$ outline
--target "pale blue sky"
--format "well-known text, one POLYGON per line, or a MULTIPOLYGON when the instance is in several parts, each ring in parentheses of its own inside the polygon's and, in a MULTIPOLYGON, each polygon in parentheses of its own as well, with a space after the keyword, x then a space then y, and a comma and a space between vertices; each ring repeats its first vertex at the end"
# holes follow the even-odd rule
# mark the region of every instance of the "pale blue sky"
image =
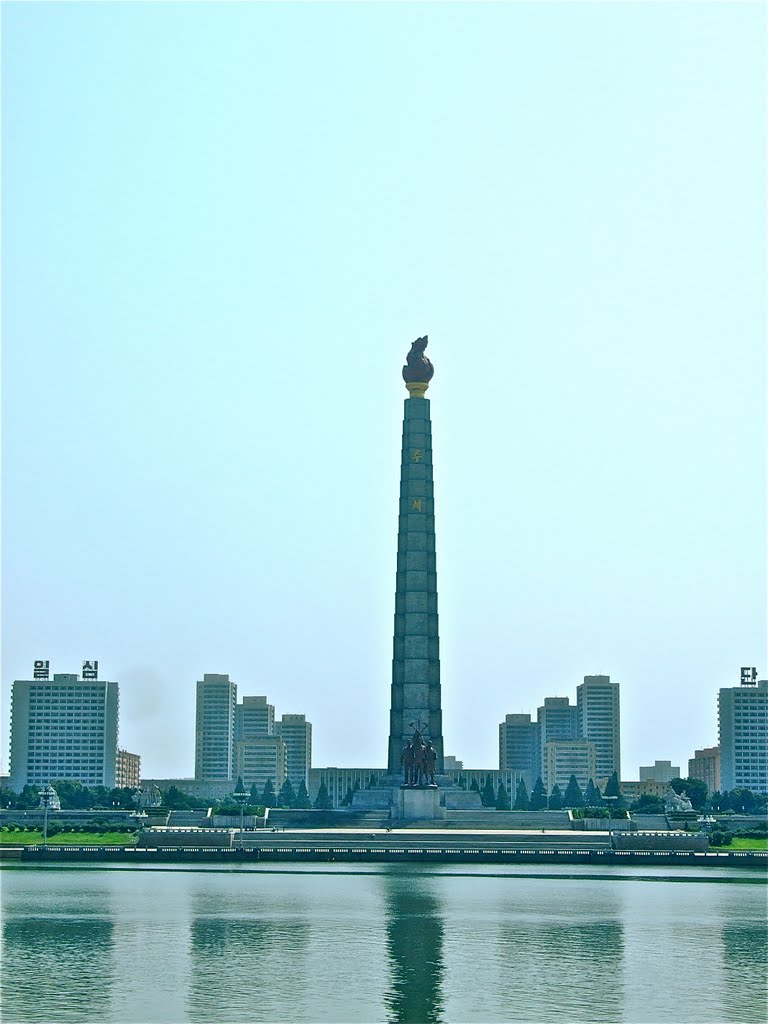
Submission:
POLYGON ((204 672, 229 672, 243 694, 267 694, 281 712, 306 712, 314 724, 315 765, 385 763, 390 678, 403 358, 416 335, 430 335, 445 746, 473 767, 497 765, 497 724, 508 712, 533 711, 546 695, 571 695, 583 675, 603 671, 622 684, 623 777, 659 757, 685 765, 694 748, 716 742, 716 688, 736 683, 741 664, 766 670, 764 493, 765 11, 761 4, 5 4, 3 10, 3 732, 7 750, 8 686, 42 656, 64 673, 91 656, 121 685, 121 744, 142 754, 146 776, 193 774, 195 680, 204 672))

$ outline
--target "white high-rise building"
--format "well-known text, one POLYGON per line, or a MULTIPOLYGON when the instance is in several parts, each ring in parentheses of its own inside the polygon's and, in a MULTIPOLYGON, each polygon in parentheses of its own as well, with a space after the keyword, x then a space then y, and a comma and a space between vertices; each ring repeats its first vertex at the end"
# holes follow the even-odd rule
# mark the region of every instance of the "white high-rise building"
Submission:
POLYGON ((579 738, 578 708, 572 705, 568 697, 546 697, 542 706, 538 708, 536 737, 537 747, 535 760, 538 764, 537 776, 545 780, 547 775, 546 745, 550 742, 575 740, 579 738))
POLYGON ((679 766, 673 766, 671 761, 660 760, 656 760, 653 766, 640 766, 639 771, 639 782, 652 781, 668 785, 672 779, 681 777, 681 770, 679 766))
POLYGON ((275 734, 275 710, 274 705, 268 703, 266 696, 243 696, 241 703, 236 705, 235 714, 235 742, 247 738, 255 736, 267 736, 275 734))
POLYGON ((10 787, 18 792, 27 784, 41 786, 63 779, 78 781, 85 786, 115 787, 118 734, 119 704, 118 682, 95 679, 97 663, 85 662, 83 678, 75 674, 55 674, 49 680, 46 662, 45 677, 13 681, 11 701, 11 734, 10 787))
POLYGON ((274 792, 278 793, 286 778, 286 746, 281 737, 274 735, 252 735, 235 742, 235 764, 234 775, 241 778, 247 790, 254 785, 262 791, 268 779, 272 781, 274 792))
POLYGON ((275 724, 275 731, 284 741, 287 754, 287 776, 295 790, 303 780, 308 788, 312 754, 312 726, 303 714, 289 714, 282 716, 281 720, 275 724))
POLYGON ((527 786, 530 791, 542 773, 539 758, 539 741, 540 723, 532 722, 530 714, 516 713, 518 714, 506 714, 505 721, 499 724, 499 770, 503 771, 512 769, 524 772, 527 786))
POLYGON ((720 768, 720 782, 723 792, 738 788, 745 788, 760 794, 768 794, 768 680, 756 681, 756 672, 752 669, 742 669, 742 682, 740 686, 719 689, 718 705, 720 768))
POLYGON ((543 781, 547 793, 550 794, 554 785, 558 785, 563 794, 573 774, 582 791, 586 788, 590 780, 594 781, 596 768, 596 749, 594 743, 583 739, 557 740, 546 742, 544 749, 545 769, 543 781))
POLYGON ((233 780, 235 711, 237 696, 237 685, 225 674, 206 674, 197 683, 196 716, 195 780, 209 782, 223 782, 233 780))
POLYGON ((577 687, 578 729, 581 737, 595 744, 596 752, 596 781, 608 779, 614 771, 621 780, 620 747, 620 722, 619 683, 610 683, 610 677, 604 675, 584 676, 584 682, 577 687))

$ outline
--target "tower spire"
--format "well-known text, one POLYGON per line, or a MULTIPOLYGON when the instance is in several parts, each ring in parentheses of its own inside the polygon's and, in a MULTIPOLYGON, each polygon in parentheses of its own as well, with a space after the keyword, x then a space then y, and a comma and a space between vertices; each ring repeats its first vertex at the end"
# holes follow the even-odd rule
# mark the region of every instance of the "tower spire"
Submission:
POLYGON ((398 538, 388 771, 392 775, 400 774, 400 759, 403 748, 413 735, 413 722, 424 723, 423 736, 431 741, 437 755, 437 772, 443 772, 443 751, 436 573, 433 473, 430 403, 424 396, 434 373, 434 367, 424 353, 429 339, 425 336, 413 342, 402 373, 409 396, 405 401, 402 440, 398 538))

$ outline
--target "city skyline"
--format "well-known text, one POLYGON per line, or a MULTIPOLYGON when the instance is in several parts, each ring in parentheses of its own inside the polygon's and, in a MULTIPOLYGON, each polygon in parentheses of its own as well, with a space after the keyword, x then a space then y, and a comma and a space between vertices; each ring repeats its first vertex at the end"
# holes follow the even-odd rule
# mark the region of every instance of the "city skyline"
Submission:
MULTIPOLYGON (((492 763, 468 764, 454 753, 445 753, 453 771, 464 770, 469 773, 515 770, 525 772, 530 787, 538 776, 547 782, 546 746, 551 741, 589 745, 596 759, 587 775, 602 786, 615 770, 620 781, 636 786, 630 777, 639 774, 640 782, 655 776, 662 765, 669 776, 671 761, 655 759, 655 766, 639 766, 636 772, 621 769, 620 685, 606 676, 585 676, 576 688, 577 702, 571 705, 569 695, 545 696, 536 713, 510 713, 499 726, 497 756, 492 763), (457 760, 463 769, 452 766, 457 760)), ((258 737, 281 737, 285 728, 299 732, 303 753, 288 748, 288 764, 304 764, 296 777, 292 768, 285 768, 292 781, 309 771, 333 767, 345 771, 360 771, 359 767, 341 760, 323 765, 312 758, 312 725, 305 713, 283 713, 279 718, 267 695, 238 693, 238 684, 226 674, 205 674, 196 684, 194 770, 168 772, 164 778, 218 784, 233 783, 238 775, 238 742, 258 737), (201 760, 206 731, 205 688, 225 688, 223 738, 215 738, 211 766, 201 760)), ((13 682, 26 708, 30 686, 47 690, 76 685, 77 692, 90 685, 114 687, 113 753, 125 760, 121 772, 137 773, 141 755, 128 752, 119 734, 117 681, 99 680, 99 660, 83 660, 81 673, 56 673, 48 660, 35 660, 30 679, 13 682), (129 768, 127 759, 134 759, 135 767, 129 768)), ((739 682, 717 690, 718 744, 723 741, 723 694, 729 700, 746 701, 762 712, 767 681, 759 678, 757 668, 741 666, 739 682)), ((710 784, 720 773, 720 746, 696 749, 688 760, 689 775, 697 758, 717 760, 717 768, 703 763, 691 777, 703 772, 711 793, 718 787, 710 784)), ((764 751, 759 767, 750 761, 748 787, 763 793, 765 785, 764 751)), ((733 715, 730 711, 725 735, 727 771, 733 771, 733 715)), ((28 741, 24 716, 18 733, 21 749, 16 769, 25 761, 28 741)), ((213 731, 219 729, 222 701, 214 696, 213 731)), ((369 758, 369 769, 385 775, 389 768, 369 758)), ((63 777, 60 766, 47 772, 47 780, 63 777)), ((765 729, 764 722, 750 723, 747 733, 765 729)), ((143 769, 140 776, 154 781, 158 776, 143 769)), ((66 713, 57 728, 67 732, 66 713)), ((28 780, 16 777, 17 790, 28 780)), ((737 785, 742 785, 746 776, 738 776, 737 785)), ((761 740, 749 756, 760 751, 761 740)), ((755 745, 755 739, 748 735, 748 744, 755 745)))
POLYGON ((607 4, 568 10, 490 5, 468 18, 459 5, 435 20, 423 8, 229 6, 215 15, 204 6, 65 8, 10 4, 4 11, 4 418, 3 615, 3 764, 7 766, 9 684, 41 657, 65 673, 90 654, 121 684, 121 744, 140 753, 147 776, 167 776, 194 762, 194 682, 205 673, 228 673, 246 693, 264 693, 314 722, 316 764, 364 764, 385 758, 396 550, 395 523, 404 345, 427 332, 439 372, 430 393, 435 452, 443 729, 445 750, 471 764, 495 764, 498 722, 552 694, 573 695, 584 675, 605 673, 620 684, 624 774, 659 757, 681 764, 717 738, 716 695, 746 665, 765 666, 763 299, 764 253, 761 38, 747 9, 637 8, 619 19, 607 4), (204 80, 194 72, 204 55, 212 70, 204 80))

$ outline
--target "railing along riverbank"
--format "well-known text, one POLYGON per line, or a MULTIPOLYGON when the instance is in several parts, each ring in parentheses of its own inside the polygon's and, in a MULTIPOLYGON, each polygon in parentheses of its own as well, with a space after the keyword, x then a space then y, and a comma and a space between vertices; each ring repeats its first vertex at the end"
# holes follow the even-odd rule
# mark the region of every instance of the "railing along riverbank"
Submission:
POLYGON ((385 845, 372 842, 322 844, 282 842, 272 845, 222 848, 200 847, 149 847, 49 846, 4 847, 0 852, 0 860, 28 863, 103 863, 112 862, 126 864, 191 863, 256 863, 313 862, 476 864, 547 864, 760 867, 768 869, 768 851, 718 851, 714 852, 590 849, 518 848, 505 844, 502 848, 492 843, 468 846, 411 843, 406 846, 385 845))

